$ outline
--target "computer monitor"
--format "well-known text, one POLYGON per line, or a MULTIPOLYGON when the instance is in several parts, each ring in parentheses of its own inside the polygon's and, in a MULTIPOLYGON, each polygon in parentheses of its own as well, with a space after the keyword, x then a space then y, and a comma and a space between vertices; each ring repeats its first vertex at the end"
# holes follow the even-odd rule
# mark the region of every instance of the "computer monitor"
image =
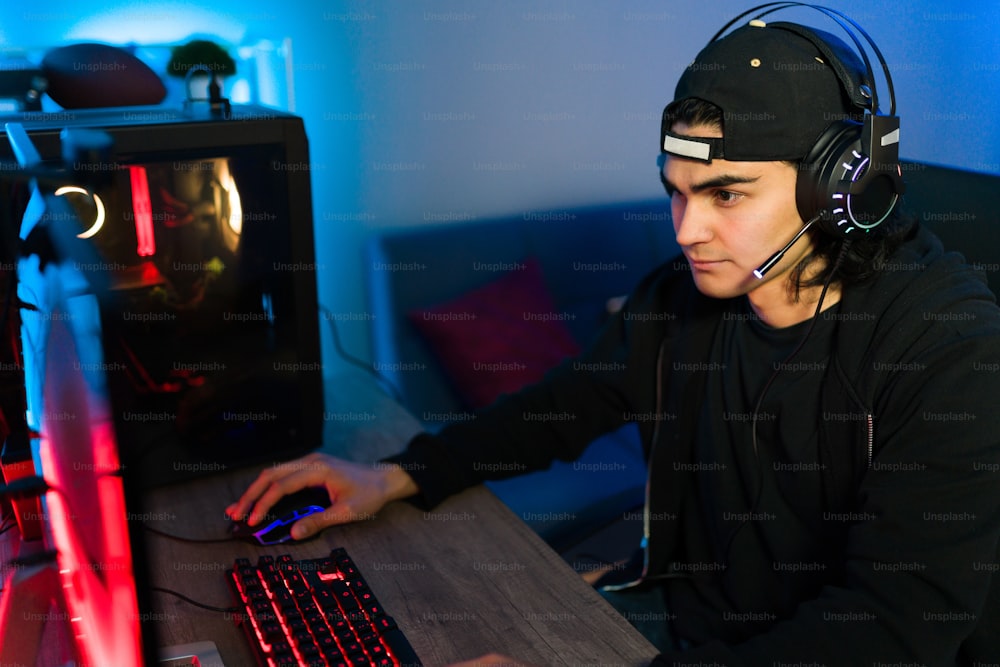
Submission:
MULTIPOLYGON (((181 111, 129 111, 77 112, 72 124, 107 131, 115 146, 108 164, 91 161, 73 165, 80 185, 51 187, 28 202, 17 269, 28 424, 39 433, 38 456, 42 473, 52 490, 46 494, 46 538, 56 553, 60 591, 79 664, 110 665, 153 664, 157 658, 155 623, 144 621, 150 611, 142 521, 142 493, 151 486, 260 461, 288 459, 320 445, 323 403, 307 146, 302 119, 274 112, 234 108, 231 118, 193 118, 181 111)), ((35 120, 22 124, 44 163, 58 161, 60 121, 35 120)))
POLYGON ((61 262, 48 264, 39 313, 50 321, 45 338, 33 342, 44 346, 45 356, 42 384, 43 404, 39 453, 42 473, 51 490, 46 497, 46 532, 56 553, 66 617, 55 620, 67 621, 79 664, 102 665, 142 665, 150 662, 156 643, 148 623, 143 626, 138 596, 148 594, 142 564, 140 527, 128 518, 136 515, 140 488, 132 486, 127 496, 108 391, 107 378, 101 370, 105 363, 100 338, 100 309, 96 298, 71 263, 61 262))
MULTIPOLYGON (((79 111, 68 114, 23 114, 21 123, 45 163, 61 161, 60 133, 67 128, 97 128, 112 137, 111 155, 70 165, 79 183, 54 190, 72 207, 80 221, 77 236, 94 250, 96 260, 72 259, 86 280, 97 280, 109 290, 100 305, 100 330, 113 424, 119 440, 122 463, 140 471, 147 485, 171 482, 252 462, 295 457, 322 444, 323 396, 308 146, 303 122, 299 117, 261 108, 236 106, 226 118, 180 110, 143 108, 79 111)), ((22 261, 18 279, 22 307, 24 363, 29 427, 40 426, 39 406, 44 406, 42 374, 44 351, 36 345, 38 323, 31 310, 39 267, 22 261)), ((21 253, 45 254, 44 243, 26 234, 21 253)))

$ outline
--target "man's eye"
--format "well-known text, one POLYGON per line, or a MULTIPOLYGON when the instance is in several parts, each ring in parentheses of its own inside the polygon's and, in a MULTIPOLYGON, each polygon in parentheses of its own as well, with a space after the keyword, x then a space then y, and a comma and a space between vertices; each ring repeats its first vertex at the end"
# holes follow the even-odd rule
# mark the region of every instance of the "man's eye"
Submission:
POLYGON ((730 191, 721 190, 716 192, 716 197, 719 202, 725 204, 731 204, 737 202, 742 198, 743 194, 730 191))

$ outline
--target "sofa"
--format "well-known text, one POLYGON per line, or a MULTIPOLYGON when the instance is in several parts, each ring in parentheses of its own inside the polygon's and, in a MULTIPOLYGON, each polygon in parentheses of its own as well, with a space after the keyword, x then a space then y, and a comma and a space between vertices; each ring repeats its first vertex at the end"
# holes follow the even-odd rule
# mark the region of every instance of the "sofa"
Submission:
MULTIPOLYGON (((492 284, 505 269, 522 268, 527 258, 535 258, 553 306, 580 348, 596 334, 618 297, 627 293, 643 275, 666 261, 682 261, 673 234, 667 197, 650 200, 536 211, 454 224, 407 224, 379 231, 367 240, 366 255, 368 299, 371 315, 371 347, 375 369, 393 386, 398 398, 432 432, 451 420, 475 418, 450 374, 442 367, 442 349, 433 347, 415 314, 492 284)), ((555 462, 550 469, 487 484, 495 494, 557 550, 566 551, 603 527, 641 509, 645 485, 645 466, 636 428, 628 427, 596 440, 577 463, 555 462), (579 474, 581 470, 604 470, 599 477, 579 474)), ((903 205, 941 237, 946 247, 961 252, 984 271, 994 293, 1000 294, 1000 219, 994 199, 1000 191, 1000 177, 908 161, 902 165, 907 186, 903 205)))

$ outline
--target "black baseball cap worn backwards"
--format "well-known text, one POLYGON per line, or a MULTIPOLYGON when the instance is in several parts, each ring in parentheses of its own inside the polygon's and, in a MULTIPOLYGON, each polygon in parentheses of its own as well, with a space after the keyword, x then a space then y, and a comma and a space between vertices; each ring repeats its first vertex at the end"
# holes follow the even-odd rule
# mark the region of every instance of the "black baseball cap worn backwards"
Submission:
POLYGON ((672 132, 666 109, 661 124, 661 149, 664 153, 708 162, 716 158, 734 161, 755 161, 802 160, 830 123, 846 119, 860 122, 873 103, 868 71, 856 53, 837 37, 826 32, 787 22, 766 23, 756 19, 707 45, 686 69, 676 87, 674 100, 697 98, 714 104, 723 111, 722 138, 693 137, 672 132))

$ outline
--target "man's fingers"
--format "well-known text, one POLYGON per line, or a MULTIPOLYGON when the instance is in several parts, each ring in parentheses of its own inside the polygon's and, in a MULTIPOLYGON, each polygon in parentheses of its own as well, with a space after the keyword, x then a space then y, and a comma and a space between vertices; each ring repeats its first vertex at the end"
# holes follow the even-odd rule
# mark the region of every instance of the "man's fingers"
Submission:
POLYGON ((293 473, 272 482, 259 496, 253 506, 247 518, 247 523, 252 526, 261 521, 269 510, 283 497, 312 485, 308 474, 293 473))
POLYGON ((251 525, 255 525, 281 497, 309 486, 325 486, 326 476, 335 472, 323 466, 313 455, 296 462, 280 464, 264 469, 250 485, 237 502, 228 506, 225 513, 233 519, 245 519, 251 525))
POLYGON ((229 517, 236 520, 244 519, 254 505, 274 482, 291 473, 292 471, 276 467, 265 468, 247 488, 236 502, 227 507, 226 512, 229 517))
POLYGON ((330 512, 332 508, 329 508, 321 513, 314 514, 299 520, 292 526, 291 533, 292 538, 296 540, 306 539, 311 536, 329 526, 344 522, 338 521, 336 515, 330 512))
POLYGON ((298 521, 293 525, 291 532, 292 538, 298 540, 307 538, 327 527, 373 518, 375 514, 359 512, 346 503, 335 503, 321 513, 313 514, 298 521))

